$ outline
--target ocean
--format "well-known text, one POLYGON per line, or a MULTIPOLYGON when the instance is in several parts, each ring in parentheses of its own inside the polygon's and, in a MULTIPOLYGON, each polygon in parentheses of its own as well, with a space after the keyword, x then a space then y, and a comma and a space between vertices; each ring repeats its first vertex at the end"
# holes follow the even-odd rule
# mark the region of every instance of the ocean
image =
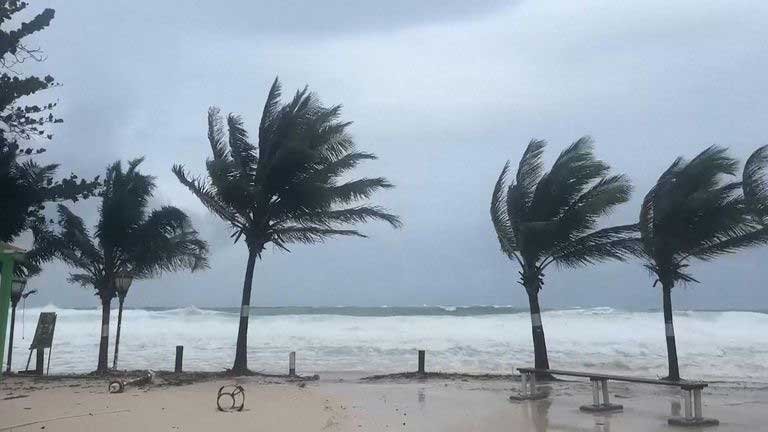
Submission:
MULTIPOLYGON (((390 373, 415 370, 417 366, 417 349, 425 349, 427 369, 431 371, 483 373, 511 373, 515 368, 532 365, 530 317, 526 310, 497 306, 425 307, 300 307, 252 308, 249 331, 249 368, 268 373, 286 373, 289 352, 297 351, 297 373, 344 372, 390 373)), ((542 318, 547 338, 551 367, 556 368, 600 371, 649 377, 662 376, 666 371, 666 355, 663 318, 660 311, 630 311, 608 308, 578 308, 543 311, 542 318)), ((188 307, 177 309, 125 309, 123 317, 119 369, 173 370, 175 345, 184 345, 184 370, 220 371, 231 366, 238 323, 238 309, 206 309, 188 307)), ((685 378, 768 383, 768 313, 736 311, 681 311, 674 314, 681 370, 685 378)), ((14 346, 14 370, 24 369, 39 312, 54 311, 58 314, 50 369, 51 373, 88 372, 96 368, 101 312, 97 309, 70 309, 48 306, 43 308, 27 308, 22 322, 22 309, 18 308, 14 346)), ((110 333, 110 366, 112 361, 117 311, 113 309, 110 333)))

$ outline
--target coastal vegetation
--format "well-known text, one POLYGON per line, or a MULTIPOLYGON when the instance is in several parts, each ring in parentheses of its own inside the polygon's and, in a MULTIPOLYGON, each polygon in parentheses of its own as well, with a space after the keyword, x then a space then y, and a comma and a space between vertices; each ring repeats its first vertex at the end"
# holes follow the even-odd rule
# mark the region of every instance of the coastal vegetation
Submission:
POLYGON ((662 293, 662 305, 665 324, 668 365, 668 379, 679 380, 680 376, 674 330, 671 293, 673 288, 682 284, 697 282, 689 270, 691 260, 709 261, 745 248, 762 244, 768 241, 768 231, 751 216, 761 209, 760 196, 765 190, 760 191, 757 176, 761 170, 755 168, 759 156, 746 166, 745 179, 753 179, 752 186, 745 186, 746 194, 741 194, 742 183, 733 180, 738 171, 739 164, 737 160, 729 156, 726 149, 712 145, 689 161, 678 157, 662 175, 643 200, 639 221, 640 243, 639 256, 646 261, 645 266, 656 278, 654 285, 660 284, 662 293), (752 206, 748 205, 745 195, 751 197, 752 206))
POLYGON ((151 210, 147 207, 156 187, 154 177, 141 173, 138 169, 144 158, 130 160, 125 170, 120 160, 112 164, 106 170, 103 190, 100 195, 98 222, 93 233, 87 228, 83 220, 62 204, 58 204, 58 229, 47 229, 36 237, 37 249, 46 251, 48 256, 58 258, 76 271, 69 276, 69 282, 93 289, 102 306, 101 334, 96 372, 103 373, 108 372, 108 347, 111 300, 116 297, 116 278, 127 276, 136 279, 154 278, 165 272, 187 269, 193 271, 207 268, 208 246, 193 228, 189 218, 182 210, 172 206, 165 206, 151 210))
POLYGON ((525 289, 529 302, 536 368, 549 369, 549 364, 538 296, 544 284, 545 270, 552 264, 565 268, 575 268, 610 260, 623 260, 635 253, 636 245, 634 238, 637 229, 635 225, 625 225, 596 229, 601 217, 607 215, 616 207, 629 199, 632 189, 629 179, 623 175, 609 175, 610 166, 594 157, 592 139, 584 136, 562 151, 549 171, 544 173, 542 159, 545 141, 532 140, 525 150, 513 177, 510 173, 510 162, 506 163, 499 176, 492 194, 490 213, 502 253, 519 266, 519 283, 525 289))
POLYGON ((238 375, 248 373, 247 356, 248 323, 255 264, 269 244, 285 252, 292 243, 315 244, 336 236, 366 237, 349 225, 373 221, 383 221, 396 228, 401 226, 400 219, 383 208, 366 202, 379 190, 391 188, 392 184, 382 177, 347 180, 351 170, 364 161, 376 159, 375 155, 357 150, 348 128, 351 123, 340 120, 341 106, 323 106, 316 95, 305 88, 297 92, 288 103, 281 103, 281 84, 276 78, 269 91, 263 110, 255 142, 250 139, 241 116, 230 114, 224 120, 218 108, 211 108, 208 113, 208 139, 213 156, 206 161, 207 178, 191 177, 183 166, 175 165, 172 170, 179 180, 214 214, 229 224, 234 242, 243 239, 248 250, 234 363, 231 372, 238 375))

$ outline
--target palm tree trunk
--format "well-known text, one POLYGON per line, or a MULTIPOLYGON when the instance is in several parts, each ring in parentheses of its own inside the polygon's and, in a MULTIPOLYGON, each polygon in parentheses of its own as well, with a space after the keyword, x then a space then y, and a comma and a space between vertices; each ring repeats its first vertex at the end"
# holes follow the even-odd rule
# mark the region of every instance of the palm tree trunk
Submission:
POLYGON ((109 328, 110 317, 111 297, 106 295, 102 297, 102 316, 101 335, 99 349, 98 363, 96 373, 104 373, 108 372, 108 350, 109 328))
POLYGON ((118 300, 119 300, 119 309, 118 316, 117 329, 115 343, 115 347, 113 361, 113 369, 116 370, 117 368, 119 347, 121 331, 121 326, 123 307, 124 300, 125 298, 121 296, 118 300))
POLYGON ((671 295, 672 284, 666 284, 662 282, 663 300, 663 310, 666 333, 666 340, 668 359, 668 364, 669 374, 665 379, 674 380, 680 380, 680 376, 679 371, 674 330, 672 310, 671 295))
POLYGON ((529 303, 531 318, 533 342, 534 346, 535 364, 535 368, 542 369, 549 369, 547 350, 544 329, 541 321, 540 308, 538 300, 538 290, 527 290, 528 292, 529 303))
POLYGON ((8 345, 7 368, 6 372, 11 373, 12 358, 13 348, 13 344, 15 324, 15 318, 17 303, 13 303, 12 306, 11 316, 10 323, 9 340, 8 345))
POLYGON ((249 255, 243 288, 238 335, 236 345, 236 351, 234 364, 232 370, 232 374, 241 375, 248 372, 247 361, 247 337, 249 317, 250 301, 252 286, 253 275, 257 254, 255 250, 249 247, 249 255))

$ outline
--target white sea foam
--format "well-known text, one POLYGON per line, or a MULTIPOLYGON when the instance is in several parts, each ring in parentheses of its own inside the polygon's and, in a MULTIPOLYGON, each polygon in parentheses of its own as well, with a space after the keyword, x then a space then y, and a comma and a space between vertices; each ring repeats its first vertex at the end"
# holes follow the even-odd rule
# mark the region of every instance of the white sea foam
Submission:
MULTIPOLYGON (((249 330, 249 364, 254 371, 281 372, 287 368, 288 352, 296 351, 299 372, 342 371, 392 372, 415 369, 416 349, 428 349, 427 364, 429 370, 507 373, 532 363, 530 318, 527 312, 466 315, 417 315, 412 309, 404 316, 364 316, 323 313, 282 314, 262 315, 252 312, 249 330)), ((552 367, 586 369, 644 376, 660 376, 666 372, 666 357, 663 319, 660 312, 627 312, 604 308, 545 311, 542 315, 552 367)), ((237 312, 211 310, 189 307, 169 310, 125 310, 120 349, 120 368, 172 369, 175 345, 185 345, 184 364, 186 370, 221 370, 229 366, 233 357, 238 318, 237 312)), ((754 312, 696 312, 676 312, 675 321, 681 369, 687 378, 768 382, 768 315, 754 312)), ((15 369, 23 368, 39 312, 43 310, 58 312, 51 372, 81 372, 95 369, 100 327, 100 311, 96 308, 76 310, 48 306, 41 309, 27 309, 24 323, 26 339, 22 340, 22 323, 20 310, 17 316, 14 356, 15 369)), ((117 311, 113 311, 110 342, 114 342, 117 311)), ((398 308, 388 308, 395 315, 398 308)))

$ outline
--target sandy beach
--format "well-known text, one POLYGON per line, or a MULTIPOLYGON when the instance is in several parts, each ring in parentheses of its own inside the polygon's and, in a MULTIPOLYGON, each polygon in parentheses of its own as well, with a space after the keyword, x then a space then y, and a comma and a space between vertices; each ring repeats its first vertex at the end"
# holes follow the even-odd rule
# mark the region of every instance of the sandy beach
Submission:
MULTIPOLYGON (((580 413, 578 407, 591 399, 589 384, 584 382, 561 382, 550 384, 550 397, 541 401, 511 402, 506 398, 518 389, 518 383, 507 379, 484 379, 462 378, 418 380, 385 379, 373 382, 360 380, 361 375, 343 374, 323 374, 320 380, 301 383, 277 378, 251 377, 232 379, 216 379, 184 385, 171 385, 160 378, 144 388, 129 387, 122 394, 107 394, 107 380, 94 378, 40 379, 25 377, 5 377, 0 387, 0 431, 105 431, 167 430, 172 431, 250 430, 299 431, 641 431, 681 430, 667 425, 667 417, 680 411, 680 395, 678 390, 656 386, 613 383, 611 389, 615 400, 626 407, 622 413, 598 415, 580 413), (240 383, 246 390, 245 409, 241 412, 218 412, 215 403, 218 387, 232 383, 240 383)), ((704 414, 721 420, 721 426, 708 430, 727 431, 753 431, 768 430, 764 413, 768 400, 768 386, 720 383, 711 385, 704 397, 704 414)))

